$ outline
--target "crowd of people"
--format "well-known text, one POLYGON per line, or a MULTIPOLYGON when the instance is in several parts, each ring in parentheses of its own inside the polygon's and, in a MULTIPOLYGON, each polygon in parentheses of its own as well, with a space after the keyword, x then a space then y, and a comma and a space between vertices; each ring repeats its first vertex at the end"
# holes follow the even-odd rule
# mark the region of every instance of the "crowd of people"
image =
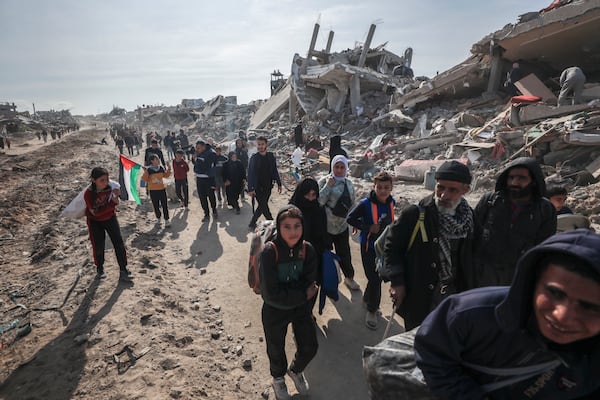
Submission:
MULTIPOLYGON (((465 200, 473 178, 468 166, 456 161, 446 161, 436 170, 434 192, 403 210, 396 210, 392 176, 383 170, 373 177, 373 188, 365 198, 357 200, 354 186, 348 174, 349 160, 337 136, 330 147, 330 172, 318 180, 308 176, 299 181, 288 205, 278 211, 274 219, 268 203, 275 184, 281 194, 281 182, 274 154, 268 150, 268 139, 263 136, 256 137, 257 153, 249 157, 241 134, 234 149, 224 156, 223 149, 198 139, 189 167, 184 149, 172 147, 176 137, 171 131, 161 143, 169 148, 166 161, 158 138, 151 135, 145 154, 144 176, 158 224, 162 216, 169 225, 169 213, 163 179, 173 174, 182 208, 189 205, 187 171, 193 170, 205 222, 218 218, 217 206, 225 203, 239 214, 239 201, 247 181, 247 193, 258 204, 248 224, 252 232, 260 219, 275 220, 277 236, 266 244, 259 258, 262 319, 273 387, 276 399, 290 398, 284 377, 287 373, 300 394, 310 393, 304 370, 319 350, 313 310, 323 275, 323 254, 333 250, 339 257, 344 284, 352 291, 360 290, 351 256, 350 232, 359 234, 361 260, 367 281, 362 297, 365 307, 365 324, 368 329, 378 330, 383 278, 390 281, 389 294, 406 330, 417 330, 414 348, 417 364, 430 391, 441 398, 456 399, 555 399, 599 398, 600 384, 594 378, 600 370, 600 237, 589 228, 557 234, 557 214, 571 212, 565 205, 567 193, 560 187, 548 192, 542 170, 534 158, 521 157, 506 165, 497 178, 494 191, 484 194, 474 208, 465 200), (297 350, 289 367, 286 356, 285 337, 291 323, 297 350), (375 242, 383 234, 383 240, 383 275, 376 262, 375 242)), ((99 277, 103 277, 104 229, 113 241, 123 280, 131 280, 114 210, 118 200, 118 189, 111 189, 104 169, 93 169, 86 201, 90 235, 99 277)))

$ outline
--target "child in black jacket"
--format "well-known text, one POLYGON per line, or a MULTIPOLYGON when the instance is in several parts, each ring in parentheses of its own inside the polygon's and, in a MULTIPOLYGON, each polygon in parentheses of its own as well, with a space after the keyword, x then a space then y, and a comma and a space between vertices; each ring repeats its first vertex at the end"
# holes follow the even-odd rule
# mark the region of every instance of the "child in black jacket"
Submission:
POLYGON ((274 390, 276 399, 289 399, 285 378, 286 370, 300 394, 307 394, 309 386, 302 372, 315 355, 318 347, 315 324, 312 318, 312 299, 319 289, 316 283, 317 267, 317 255, 311 244, 303 240, 303 217, 301 212, 296 206, 288 205, 280 210, 276 218, 277 236, 272 242, 267 242, 259 258, 260 286, 263 300, 262 319, 274 390), (285 348, 285 337, 290 323, 292 324, 297 349, 295 357, 288 370, 285 348))

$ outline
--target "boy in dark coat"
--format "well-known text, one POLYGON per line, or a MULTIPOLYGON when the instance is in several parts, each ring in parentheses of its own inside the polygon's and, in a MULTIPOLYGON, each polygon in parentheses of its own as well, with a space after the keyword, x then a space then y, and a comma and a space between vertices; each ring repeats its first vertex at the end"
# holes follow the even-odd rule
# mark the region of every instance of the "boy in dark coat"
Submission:
POLYGON ((276 399, 290 399, 284 377, 286 372, 293 381, 299 393, 303 395, 308 394, 309 386, 303 371, 316 354, 318 346, 315 324, 312 317, 313 297, 317 294, 318 288, 316 284, 317 266, 317 256, 311 244, 303 240, 303 217, 301 211, 292 204, 281 208, 276 218, 277 236, 272 242, 267 242, 259 258, 260 287, 263 300, 262 320, 271 374, 273 378, 272 384, 276 399), (285 346, 285 339, 290 323, 292 326, 297 350, 291 364, 288 368, 285 346))
POLYGON ((395 200, 391 197, 392 187, 392 177, 386 172, 379 172, 374 177, 374 186, 369 195, 361 200, 350 212, 347 219, 348 224, 360 230, 360 243, 362 262, 368 282, 363 297, 363 301, 366 305, 367 310, 366 317, 366 326, 373 330, 377 328, 377 314, 381 299, 381 280, 376 270, 375 241, 387 226, 395 220, 394 213, 395 200))
POLYGON ((430 390, 442 399, 494 399, 498 400, 533 399, 600 399, 600 266, 600 236, 584 228, 555 235, 536 246, 519 259, 514 279, 510 287, 484 287, 449 297, 427 317, 417 332, 415 342, 416 361, 424 376, 430 390))

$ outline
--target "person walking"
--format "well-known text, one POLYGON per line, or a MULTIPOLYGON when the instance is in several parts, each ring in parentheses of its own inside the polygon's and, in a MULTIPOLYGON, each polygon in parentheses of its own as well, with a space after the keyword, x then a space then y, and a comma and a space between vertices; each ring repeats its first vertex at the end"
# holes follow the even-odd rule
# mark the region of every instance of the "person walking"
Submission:
POLYGON ((160 224, 161 216, 164 216, 166 227, 170 226, 170 219, 168 206, 168 202, 165 185, 163 179, 168 178, 171 174, 171 170, 169 166, 165 169, 160 163, 159 157, 155 154, 150 154, 150 166, 144 167, 144 172, 141 179, 147 182, 147 186, 150 196, 155 214, 157 218, 157 224, 160 224))
POLYGON ((525 399, 537 400, 556 399, 598 399, 600 395, 600 300, 600 236, 586 229, 580 229, 554 235, 531 249, 519 258, 515 276, 510 286, 482 288, 451 296, 439 305, 425 320, 416 333, 414 344, 415 359, 433 396, 442 399, 493 399, 502 400, 525 399))
POLYGON ((213 219, 217 219, 218 215, 216 205, 215 190, 215 160, 216 154, 210 145, 202 140, 196 141, 196 153, 193 159, 194 167, 194 171, 196 178, 197 191, 204 214, 203 222, 210 221, 210 209, 212 209, 213 219))
MULTIPOLYGON (((249 161, 248 151, 246 147, 244 139, 238 138, 235 142, 235 152, 237 156, 237 159, 241 162, 243 166, 245 171, 248 171, 249 161)), ((246 200, 245 199, 245 191, 242 189, 241 196, 242 201, 246 200)))
POLYGON ((458 161, 446 161, 439 167, 434 176, 436 181, 434 192, 421 200, 418 205, 413 205, 404 209, 391 227, 384 245, 385 270, 389 272, 391 284, 389 291, 398 314, 403 317, 405 331, 410 330, 418 326, 433 308, 450 294, 460 292, 474 287, 472 268, 472 246, 474 227, 473 211, 464 197, 469 190, 472 177, 468 167, 458 161))
POLYGON ((474 257, 477 286, 498 286, 511 285, 517 260, 528 250, 555 233, 557 228, 556 210, 546 197, 546 187, 543 172, 535 159, 521 156, 507 165, 497 178, 495 191, 483 195, 474 210, 475 230, 474 257))
POLYGON ((144 160, 144 165, 146 166, 151 165, 150 160, 150 156, 153 154, 157 155, 159 158, 161 165, 166 165, 164 157, 162 151, 159 147, 159 142, 155 139, 151 139, 151 146, 145 149, 144 160))
POLYGON ((223 165, 228 161, 228 157, 222 154, 222 150, 220 146, 216 146, 215 149, 215 189, 218 205, 225 206, 225 202, 226 196, 224 183, 223 172, 223 165))
MULTIPOLYGON (((332 159, 337 155, 342 155, 347 159, 348 157, 347 152, 342 148, 341 143, 341 136, 339 135, 335 135, 330 138, 330 143, 329 152, 328 152, 330 160, 334 160, 332 159)), ((331 173, 331 163, 329 172, 331 173)))
POLYGON ((172 162, 173 166, 173 171, 175 183, 175 189, 177 197, 179 198, 181 203, 181 207, 188 209, 189 201, 189 189, 187 175, 189 171, 189 167, 188 163, 185 158, 185 152, 179 148, 175 153, 175 157, 172 162))
POLYGON ((273 153, 267 151, 267 138, 263 136, 259 136, 256 140, 258 152, 250 158, 248 170, 248 191, 250 196, 256 199, 258 204, 249 224, 249 229, 255 229, 258 218, 262 215, 268 220, 273 220, 268 204, 274 181, 278 184, 278 193, 281 194, 282 189, 282 185, 277 166, 275 157, 273 153))
POLYGON ((92 247, 94 262, 96 268, 97 278, 102 279, 106 277, 104 266, 105 238, 107 233, 112 243, 120 270, 119 281, 130 282, 133 278, 127 267, 127 260, 126 251, 116 214, 116 207, 119 203, 120 189, 111 187, 108 172, 104 167, 96 167, 92 169, 90 177, 91 183, 84 193, 84 199, 86 207, 85 212, 89 236, 92 247))
MULTIPOLYGON (((327 232, 326 214, 324 208, 319 202, 319 190, 318 183, 314 178, 307 177, 299 181, 289 203, 299 208, 303 216, 303 236, 306 241, 312 244, 317 255, 317 275, 316 282, 321 287, 323 274, 322 263, 323 255, 326 249, 331 249, 331 240, 327 232)), ((317 295, 313 299, 314 304, 317 299, 317 295)))
POLYGON ((259 257, 260 290, 263 301, 262 312, 262 321, 275 399, 290 399, 285 380, 286 373, 291 378, 300 394, 305 396, 309 391, 309 385, 303 371, 316 354, 318 347, 315 322, 312 317, 312 300, 319 290, 316 283, 317 267, 317 256, 312 245, 303 240, 303 217, 301 211, 293 205, 284 206, 278 213, 276 220, 277 233, 274 240, 266 244, 259 257), (297 349, 293 360, 288 369, 285 347, 287 330, 291 323, 297 349))
POLYGON ((345 277, 344 283, 350 290, 359 290, 360 286, 354 279, 355 272, 352 264, 349 240, 349 229, 346 219, 350 210, 354 205, 355 193, 354 187, 351 180, 347 178, 348 172, 348 161, 346 157, 342 155, 336 155, 331 161, 331 173, 319 180, 319 203, 325 207, 327 218, 327 231, 332 241, 336 253, 341 259, 340 265, 345 277))
POLYGON ((240 214, 240 208, 239 201, 240 194, 243 190, 246 177, 246 172, 241 162, 237 158, 236 152, 229 152, 229 159, 223 166, 223 177, 226 193, 227 203, 235 210, 236 214, 240 214))
POLYGON ((373 188, 369 194, 355 205, 348 215, 347 223, 360 231, 360 245, 362 262, 366 277, 368 282, 363 294, 363 302, 367 308, 365 323, 368 329, 377 330, 377 315, 381 300, 381 279, 376 270, 375 241, 387 226, 395 220, 394 211, 395 201, 391 195, 392 189, 392 177, 389 173, 382 171, 376 174, 373 179, 373 188))

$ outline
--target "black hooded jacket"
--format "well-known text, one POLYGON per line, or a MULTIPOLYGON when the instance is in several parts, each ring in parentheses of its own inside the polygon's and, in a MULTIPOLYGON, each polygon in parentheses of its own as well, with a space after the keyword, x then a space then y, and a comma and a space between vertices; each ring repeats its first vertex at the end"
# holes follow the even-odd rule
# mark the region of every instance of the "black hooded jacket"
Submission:
POLYGON ((475 272, 478 286, 509 285, 512 279, 517 261, 521 255, 556 232, 556 212, 551 202, 544 197, 546 190, 543 173, 538 163, 532 158, 523 157, 515 160, 506 166, 497 179, 495 192, 486 194, 481 198, 474 211, 475 232, 474 253, 475 272), (527 168, 530 172, 533 182, 531 203, 521 208, 519 213, 513 213, 514 206, 509 197, 507 185, 508 171, 516 167, 527 168))
POLYGON ((533 299, 540 258, 549 253, 561 253, 571 255, 584 261, 600 274, 600 235, 584 229, 554 235, 532 249, 520 259, 512 285, 508 287, 488 287, 471 290, 448 298, 426 318, 417 333, 415 341, 415 352, 417 364, 423 373, 429 388, 435 395, 445 399, 482 399, 486 398, 499 400, 526 399, 554 400, 569 399, 600 399, 600 335, 568 344, 558 345, 543 337, 539 331, 533 309, 533 299), (561 361, 558 366, 484 395, 481 385, 506 379, 494 373, 484 373, 473 366, 482 366, 498 369, 506 369, 536 365, 555 360, 561 361))
MULTIPOLYGON (((290 248, 278 233, 272 243, 277 247, 277 251, 270 245, 266 244, 259 258, 259 270, 261 294, 264 302, 275 308, 286 310, 290 310, 300 306, 307 302, 306 293, 307 288, 317 280, 317 258, 316 253, 312 245, 301 238, 294 247, 290 248)), ((277 232, 280 232, 281 217, 284 212, 295 206, 289 205, 279 211, 276 218, 277 232)))
POLYGON ((331 247, 331 240, 327 232, 327 221, 324 206, 321 206, 318 200, 319 189, 317 181, 311 178, 305 178, 297 184, 295 191, 290 200, 290 204, 292 204, 299 208, 302 212, 304 220, 304 228, 303 235, 304 239, 312 244, 319 258, 319 265, 324 250, 331 247), (303 197, 312 190, 316 191, 317 199, 310 201, 303 197))

